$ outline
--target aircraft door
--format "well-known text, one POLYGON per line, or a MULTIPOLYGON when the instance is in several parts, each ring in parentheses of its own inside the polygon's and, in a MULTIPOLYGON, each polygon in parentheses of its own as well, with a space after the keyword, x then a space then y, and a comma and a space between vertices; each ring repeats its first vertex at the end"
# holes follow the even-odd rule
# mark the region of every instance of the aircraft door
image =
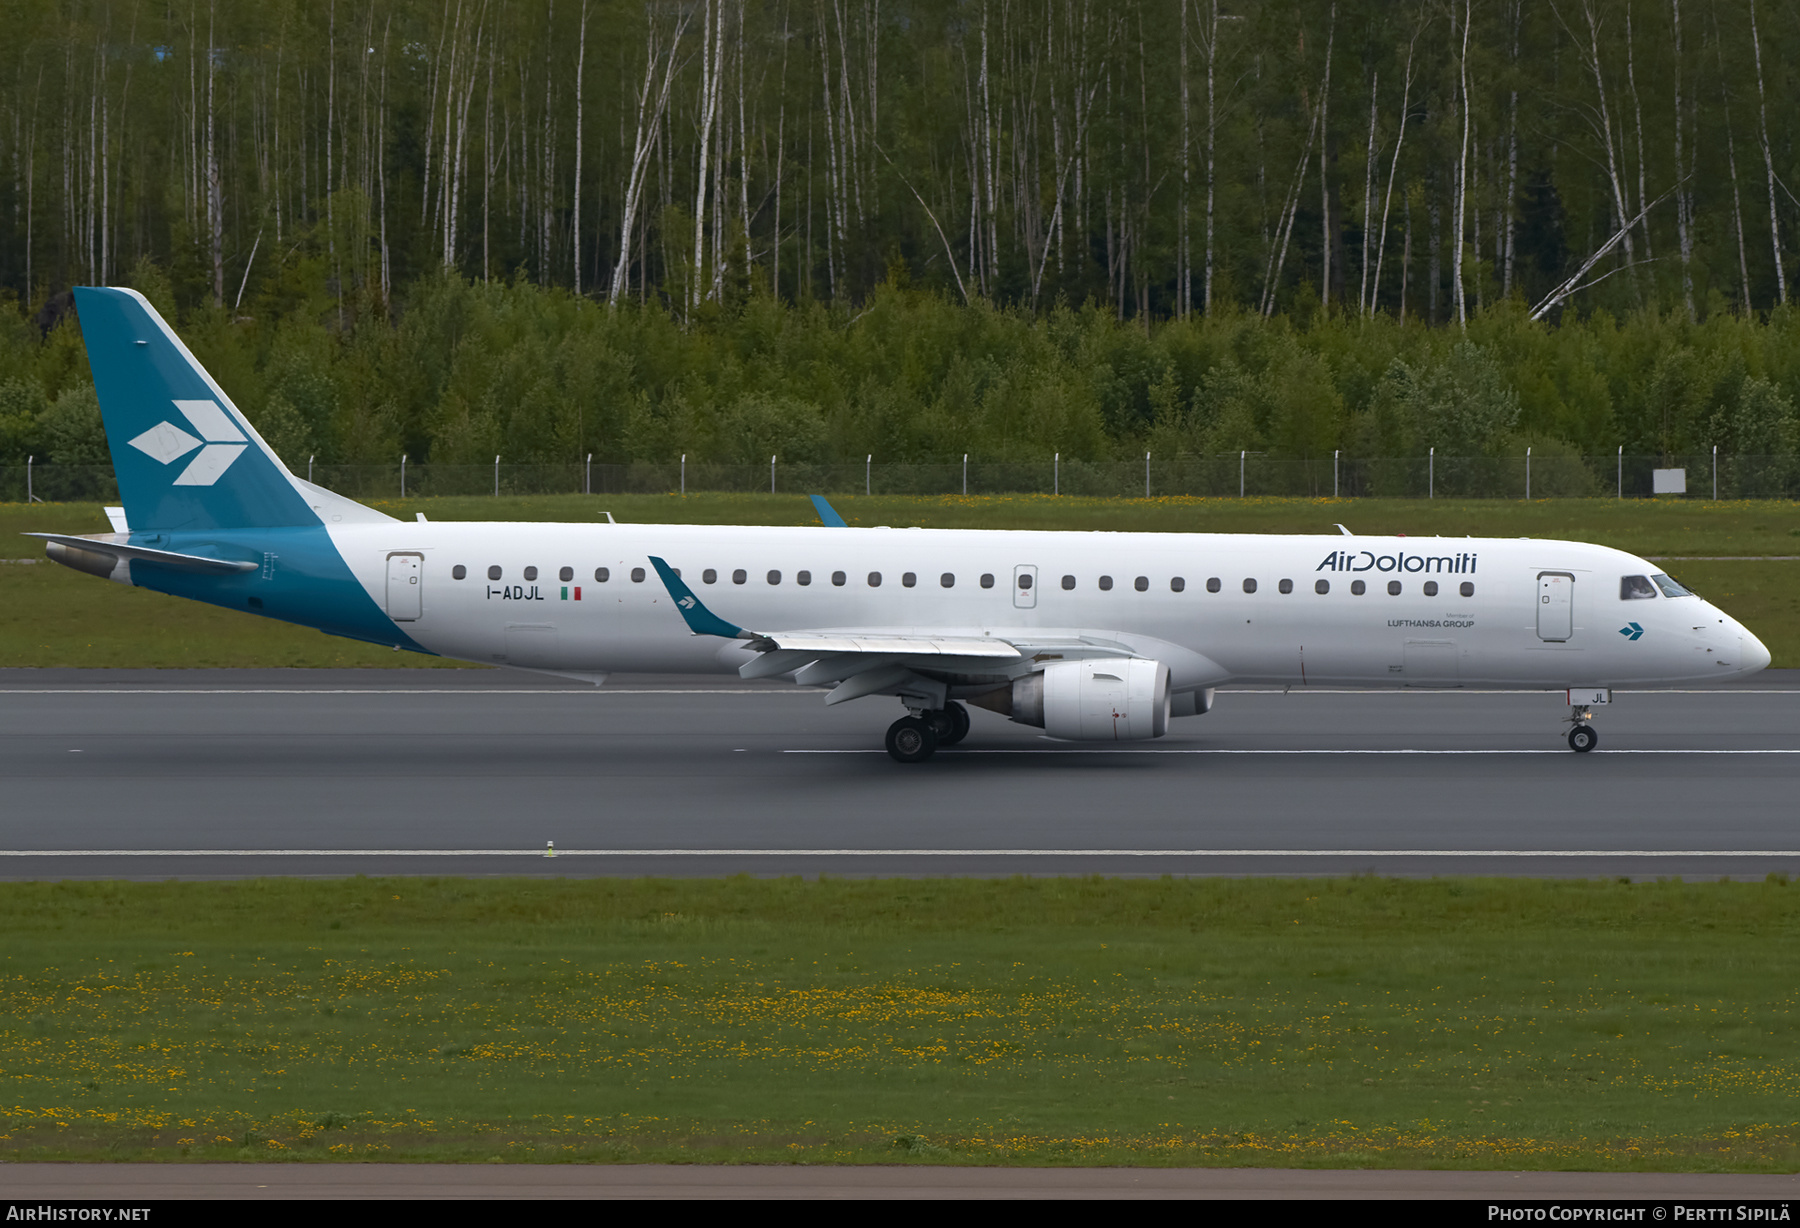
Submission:
POLYGON ((1018 565, 1014 570, 1013 600, 1016 608, 1027 609, 1035 609, 1037 594, 1037 568, 1032 565, 1018 565))
POLYGON ((422 554, 409 552, 389 553, 387 562, 386 606, 389 617, 396 621, 415 621, 420 619, 422 611, 422 554))
POLYGON ((1570 573, 1545 572, 1538 575, 1537 592, 1537 632, 1540 639, 1547 642, 1566 642, 1572 638, 1573 617, 1572 602, 1574 578, 1570 573))

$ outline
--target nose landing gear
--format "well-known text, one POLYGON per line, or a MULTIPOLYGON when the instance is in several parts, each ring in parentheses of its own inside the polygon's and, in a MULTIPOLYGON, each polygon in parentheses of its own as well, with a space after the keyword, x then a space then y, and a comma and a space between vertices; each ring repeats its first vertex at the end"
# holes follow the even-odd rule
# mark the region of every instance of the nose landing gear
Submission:
POLYGON ((1594 749, 1598 742, 1597 732, 1586 722, 1588 718, 1587 709, 1578 709, 1579 715, 1573 718, 1576 722, 1568 733, 1567 740, 1571 750, 1580 753, 1586 753, 1594 749))

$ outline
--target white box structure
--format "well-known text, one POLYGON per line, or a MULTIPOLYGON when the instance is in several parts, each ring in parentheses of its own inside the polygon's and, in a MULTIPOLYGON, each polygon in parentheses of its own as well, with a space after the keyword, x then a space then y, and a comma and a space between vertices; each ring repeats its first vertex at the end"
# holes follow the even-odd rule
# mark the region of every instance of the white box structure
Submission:
POLYGON ((1686 483, 1685 468, 1653 469, 1653 494, 1686 494, 1686 483))

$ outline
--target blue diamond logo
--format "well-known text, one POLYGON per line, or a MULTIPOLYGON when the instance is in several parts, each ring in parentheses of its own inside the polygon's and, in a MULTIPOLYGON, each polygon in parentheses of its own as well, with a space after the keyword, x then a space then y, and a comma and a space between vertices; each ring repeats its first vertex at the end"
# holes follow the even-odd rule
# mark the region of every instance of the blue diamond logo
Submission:
POLYGON ((1619 633, 1624 636, 1630 641, 1634 642, 1643 636, 1644 630, 1641 625, 1635 622, 1631 622, 1626 626, 1619 629, 1619 633))

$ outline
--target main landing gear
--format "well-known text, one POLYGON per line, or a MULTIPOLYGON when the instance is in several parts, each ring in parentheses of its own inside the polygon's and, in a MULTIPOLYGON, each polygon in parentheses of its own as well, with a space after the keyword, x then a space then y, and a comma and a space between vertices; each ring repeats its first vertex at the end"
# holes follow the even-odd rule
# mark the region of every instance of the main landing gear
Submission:
POLYGON ((968 734, 971 719, 962 704, 951 702, 943 708, 901 718, 888 729, 885 740, 886 748, 891 757, 900 763, 918 763, 930 758, 940 746, 956 745, 968 734))

